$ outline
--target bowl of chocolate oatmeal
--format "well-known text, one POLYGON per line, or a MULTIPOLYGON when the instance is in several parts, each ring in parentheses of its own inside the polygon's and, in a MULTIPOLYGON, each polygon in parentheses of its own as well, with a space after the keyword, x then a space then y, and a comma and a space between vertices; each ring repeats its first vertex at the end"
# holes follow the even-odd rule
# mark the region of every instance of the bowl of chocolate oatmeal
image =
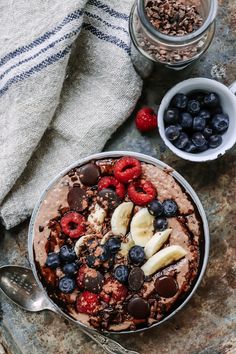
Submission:
POLYGON ((69 167, 53 180, 45 191, 34 209, 29 228, 29 253, 30 263, 36 280, 55 310, 66 318, 84 327, 108 333, 114 332, 119 334, 142 331, 159 325, 173 316, 185 306, 196 290, 203 276, 207 264, 209 249, 209 234, 207 220, 203 207, 196 194, 183 177, 161 161, 145 155, 131 152, 107 152, 90 156, 77 162, 69 167))

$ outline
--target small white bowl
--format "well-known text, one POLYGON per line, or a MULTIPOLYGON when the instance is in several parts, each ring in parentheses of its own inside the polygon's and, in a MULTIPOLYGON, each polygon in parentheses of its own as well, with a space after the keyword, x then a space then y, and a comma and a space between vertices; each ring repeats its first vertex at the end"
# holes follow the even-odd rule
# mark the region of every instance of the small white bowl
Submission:
POLYGON ((160 136, 171 151, 183 159, 195 162, 203 162, 216 159, 226 153, 230 149, 231 149, 236 142, 236 98, 233 92, 236 89, 234 84, 231 89, 220 83, 214 80, 203 78, 192 78, 194 79, 189 79, 182 82, 173 87, 164 97, 159 108, 158 115, 158 125, 160 136), (219 147, 215 149, 209 149, 203 152, 195 154, 185 152, 175 147, 167 138, 165 134, 164 114, 174 96, 178 93, 188 94, 193 91, 203 91, 214 92, 219 95, 223 112, 229 114, 229 127, 226 133, 222 135, 223 141, 219 147))

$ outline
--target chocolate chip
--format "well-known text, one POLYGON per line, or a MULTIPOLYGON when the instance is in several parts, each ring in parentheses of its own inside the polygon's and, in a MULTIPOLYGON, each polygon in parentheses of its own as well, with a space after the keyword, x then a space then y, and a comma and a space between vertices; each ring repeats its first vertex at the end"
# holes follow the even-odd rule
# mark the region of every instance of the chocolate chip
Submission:
POLYGON ((167 276, 163 276, 161 277, 156 279, 155 284, 155 289, 159 296, 166 298, 170 298, 174 296, 177 293, 178 289, 178 285, 176 281, 173 277, 167 276))
POLYGON ((94 270, 95 271, 89 271, 89 272, 86 276, 85 274, 84 287, 85 289, 91 292, 97 293, 101 292, 104 281, 104 279, 103 275, 99 272, 94 270))
POLYGON ((71 209, 78 211, 82 211, 88 207, 88 202, 87 198, 86 193, 82 188, 76 186, 71 188, 67 196, 67 200, 69 205, 71 209))
POLYGON ((115 208, 119 205, 121 201, 117 194, 116 194, 114 190, 110 189, 102 189, 98 194, 98 202, 102 207, 107 208, 111 210, 115 208))
POLYGON ((92 163, 88 163, 80 168, 79 171, 79 176, 80 180, 84 185, 88 186, 92 186, 97 184, 98 179, 100 175, 100 173, 99 169, 96 165, 92 163))
POLYGON ((128 279, 129 288, 134 291, 136 291, 140 290, 144 282, 144 274, 141 268, 137 267, 134 267, 130 272, 128 279))
POLYGON ((150 313, 150 306, 147 301, 139 297, 137 297, 132 299, 131 299, 129 303, 128 304, 128 311, 134 318, 139 319, 143 319, 148 317, 150 313))

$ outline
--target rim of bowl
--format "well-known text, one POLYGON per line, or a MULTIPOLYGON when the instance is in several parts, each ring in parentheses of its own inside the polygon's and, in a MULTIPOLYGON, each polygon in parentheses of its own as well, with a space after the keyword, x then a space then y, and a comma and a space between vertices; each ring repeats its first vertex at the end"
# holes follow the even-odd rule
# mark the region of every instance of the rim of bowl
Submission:
POLYGON ((28 248, 29 262, 36 281, 38 285, 43 292, 46 298, 56 312, 76 324, 86 329, 97 333, 112 334, 127 334, 143 332, 158 326, 169 320, 187 304, 196 291, 203 277, 208 263, 210 244, 209 226, 204 208, 198 196, 194 190, 184 177, 168 165, 165 163, 153 157, 143 154, 130 151, 109 151, 90 155, 77 161, 66 168, 62 171, 48 184, 35 206, 30 221, 28 235, 28 248), (33 239, 34 241, 34 226, 39 209, 47 193, 56 182, 73 168, 80 166, 92 160, 97 160, 105 158, 117 158, 124 156, 131 156, 136 158, 143 162, 149 163, 161 168, 170 170, 171 174, 191 197, 200 215, 202 223, 202 230, 204 244, 203 249, 202 262, 200 266, 198 277, 194 285, 189 293, 176 309, 159 322, 155 323, 149 327, 142 328, 137 330, 114 331, 102 330, 100 331, 94 328, 90 327, 79 321, 74 319, 63 311, 49 296, 38 276, 35 263, 34 256, 33 239))
MULTIPOLYGON (((212 82, 219 87, 221 91, 232 98, 232 100, 236 113, 236 98, 232 91, 228 87, 221 83, 215 80, 207 78, 199 77, 197 78, 192 78, 182 81, 171 88, 164 96, 159 107, 157 115, 158 117, 158 129, 161 137, 167 147, 176 155, 186 160, 194 162, 203 162, 212 161, 222 156, 235 145, 236 141, 236 133, 235 138, 230 140, 224 144, 222 144, 222 149, 217 151, 211 148, 209 155, 205 156, 200 153, 194 154, 183 151, 175 147, 166 137, 164 127, 164 112, 174 95, 182 90, 187 88, 188 84, 198 84, 203 82, 203 81, 209 84, 209 91, 212 87, 214 92, 215 86, 213 87, 212 82)), ((192 88, 190 92, 194 90, 192 88)))

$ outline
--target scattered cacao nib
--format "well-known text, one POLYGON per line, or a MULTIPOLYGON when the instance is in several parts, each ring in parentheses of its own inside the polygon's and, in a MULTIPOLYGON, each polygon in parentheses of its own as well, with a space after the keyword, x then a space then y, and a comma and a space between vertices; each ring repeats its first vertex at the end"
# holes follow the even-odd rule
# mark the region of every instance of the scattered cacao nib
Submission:
POLYGON ((44 226, 41 226, 40 224, 39 228, 39 232, 43 232, 44 230, 44 226))

